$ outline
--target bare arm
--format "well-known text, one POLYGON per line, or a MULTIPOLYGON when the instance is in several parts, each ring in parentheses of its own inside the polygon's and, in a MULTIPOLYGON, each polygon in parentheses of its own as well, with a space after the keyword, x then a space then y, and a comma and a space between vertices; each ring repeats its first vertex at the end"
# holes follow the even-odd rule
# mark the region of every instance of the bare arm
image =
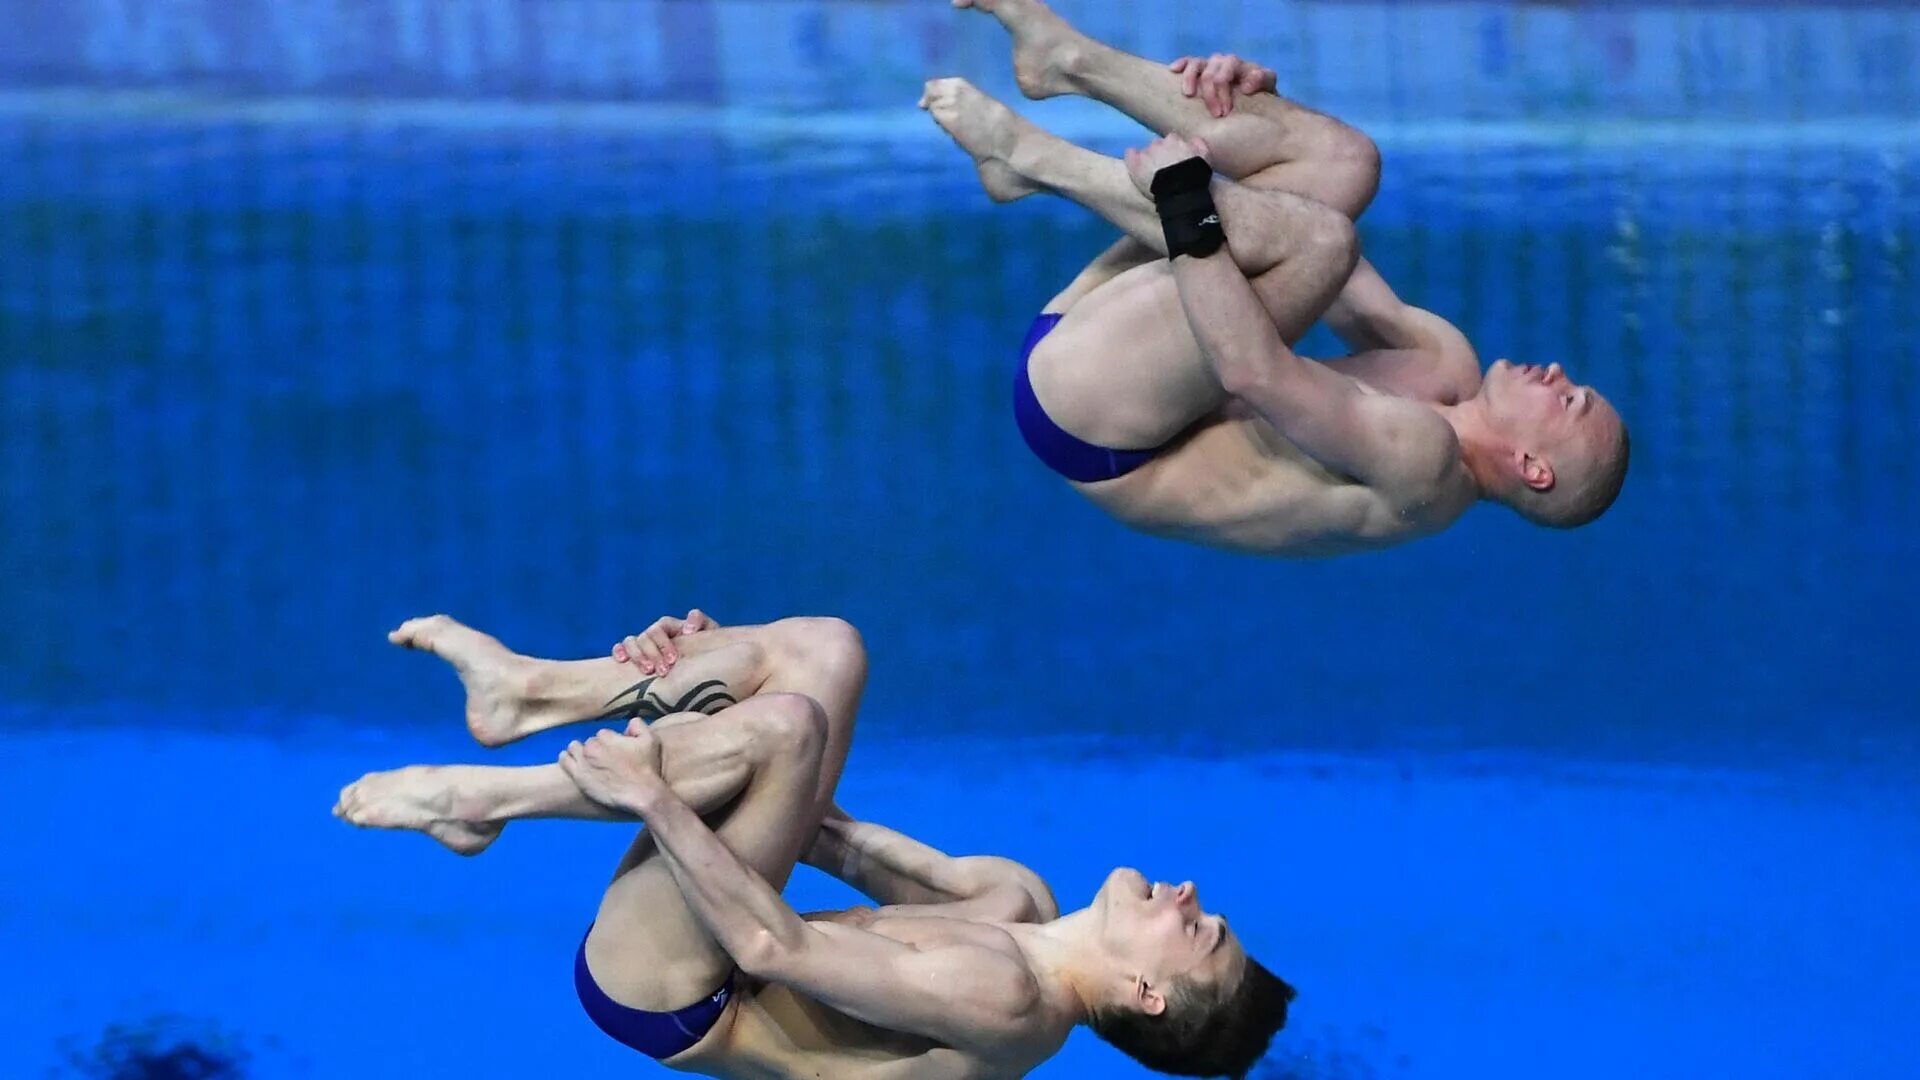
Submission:
POLYGON ((1357 350, 1426 350, 1460 357, 1477 366, 1476 354, 1464 335, 1446 319, 1403 302, 1370 263, 1362 257, 1334 303, 1323 316, 1328 325, 1346 344, 1357 350))
POLYGON ((1390 392, 1425 401, 1454 404, 1478 392, 1481 374, 1477 354, 1465 335, 1446 319, 1403 302, 1364 257, 1322 319, 1356 354, 1327 363, 1330 367, 1390 392))
POLYGON ((1025 922, 1046 922, 1058 917, 1058 906, 1049 888, 1037 874, 1015 861, 992 856, 954 857, 888 827, 851 819, 836 807, 824 823, 806 859, 807 863, 835 877, 884 905, 945 906, 973 917, 1025 922))
MULTIPOLYGON (((1364 133, 1332 117, 1296 105, 1275 93, 1277 78, 1271 70, 1227 53, 1210 58, 1186 57, 1171 65, 1182 77, 1182 93, 1205 103, 1212 118, 1190 131, 1206 136, 1211 162, 1246 187, 1280 191, 1314 199, 1357 219, 1377 190, 1380 165, 1378 149, 1364 133)), ((1478 359, 1464 335, 1444 318, 1402 302, 1372 266, 1362 259, 1324 319, 1356 354, 1327 362, 1329 367, 1391 393, 1427 402, 1454 403, 1476 394, 1480 379, 1478 359)))
POLYGON ((922 950, 863 929, 804 920, 762 879, 741 863, 690 808, 661 784, 632 807, 648 827, 695 914, 748 975, 788 985, 858 1019, 887 1028, 926 1036, 951 1046, 990 1048, 1021 1032, 1021 1018, 1039 992, 1030 975, 1009 956, 969 945, 922 950))
POLYGON ((645 823, 690 909, 747 975, 791 986, 846 1014, 881 1027, 920 1035, 954 1047, 992 1053, 1026 1033, 1026 1019, 1040 993, 1031 973, 1010 955, 973 945, 921 949, 859 928, 803 920, 764 879, 747 867, 658 775, 658 744, 643 726, 622 737, 605 731, 562 759, 563 766, 591 799, 636 815, 645 823))
POLYGON ((1186 317, 1224 389, 1255 409, 1295 446, 1333 471, 1354 478, 1387 500, 1382 509, 1398 504, 1404 494, 1433 482, 1451 459, 1451 430, 1433 411, 1396 398, 1366 393, 1353 378, 1299 358, 1285 343, 1253 289, 1224 249, 1208 257, 1181 256, 1172 263, 1186 317))
MULTIPOLYGON (((1094 44, 1077 75, 1081 91, 1115 105, 1157 131, 1201 139, 1216 170, 1246 189, 1277 192, 1308 198, 1356 220, 1374 198, 1380 175, 1379 149, 1363 131, 1277 95, 1277 76, 1272 70, 1230 54, 1181 58, 1170 65, 1174 78, 1150 63, 1094 44)), ((1443 319, 1400 302, 1372 268, 1362 262, 1342 297, 1343 307, 1327 318, 1357 354, 1328 362, 1332 368, 1390 393, 1423 401, 1453 403, 1472 395, 1479 386, 1478 361, 1463 337, 1443 319)), ((1244 226, 1235 254, 1250 256, 1244 226)), ((1306 326, 1286 327, 1288 335, 1304 332, 1306 326)))

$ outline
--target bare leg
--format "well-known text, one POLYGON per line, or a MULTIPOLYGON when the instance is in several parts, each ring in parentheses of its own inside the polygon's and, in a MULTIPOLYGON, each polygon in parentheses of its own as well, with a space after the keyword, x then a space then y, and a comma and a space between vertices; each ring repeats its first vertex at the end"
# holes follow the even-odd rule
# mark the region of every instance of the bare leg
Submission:
MULTIPOLYGON (((1357 219, 1377 192, 1380 169, 1378 149, 1363 132, 1274 94, 1239 96, 1229 116, 1214 118, 1202 102, 1181 93, 1181 78, 1161 65, 1110 47, 1079 32, 1037 0, 954 0, 956 7, 977 9, 994 15, 1013 38, 1015 75, 1024 93, 1033 99, 1076 93, 1113 106, 1160 134, 1175 132, 1206 140, 1216 170, 1251 187, 1292 193, 1323 203, 1357 219)), ((1125 238, 1089 265, 1044 308, 1050 312, 1063 312, 1113 277, 1154 257, 1153 249, 1138 240, 1140 222, 1134 222, 1125 238)), ((1005 201, 1033 193, 1039 186, 988 155, 975 154, 983 185, 996 200, 1005 201)))
MULTIPOLYGON (((517 739, 539 728, 619 712, 651 717, 658 703, 697 705, 710 712, 760 693, 788 692, 814 697, 827 709, 827 760, 844 761, 865 676, 865 650, 854 628, 837 619, 795 618, 768 625, 713 630, 680 640, 681 660, 667 676, 640 678, 633 666, 608 660, 555 662, 516 656, 491 638, 443 616, 409 622, 398 632, 452 661, 470 691, 469 718, 476 712, 472 696, 482 687, 487 695, 477 711, 505 720, 499 733, 517 739), (537 688, 537 709, 510 691, 537 688)), ((583 797, 557 766, 506 768, 481 766, 416 767, 369 774, 343 791, 335 814, 360 825, 422 830, 463 855, 484 850, 507 821, 528 816, 621 820, 583 797)), ((669 780, 684 800, 700 810, 717 805, 746 782, 745 743, 737 723, 687 724, 695 714, 678 713, 657 721, 669 780)), ((829 803, 838 771, 818 777, 819 797, 829 803)))
MULTIPOLYGON (((777 890, 816 838, 844 762, 847 741, 835 733, 850 728, 866 665, 856 639, 823 650, 820 668, 811 674, 826 701, 791 693, 763 693, 710 717, 684 714, 659 721, 663 773, 680 797, 707 818, 730 849, 777 890)), ((632 1007, 663 1011, 683 1007, 716 990, 734 967, 685 903, 669 870, 644 832, 625 856, 601 903, 585 948, 596 980, 610 996, 632 1007)), ((455 824, 480 835, 489 827, 495 835, 508 818, 561 816, 613 820, 614 814, 585 800, 557 765, 524 768, 452 767, 375 775, 343 792, 339 813, 358 823, 422 829, 447 842, 443 829, 401 822, 388 815, 413 803, 422 791, 449 807, 455 824), (389 785, 381 778, 411 776, 389 785)))
POLYGON ((1024 94, 1035 99, 1074 93, 1111 105, 1159 134, 1175 132, 1207 141, 1216 170, 1261 188, 1291 192, 1330 205, 1356 219, 1376 193, 1379 176, 1379 154, 1369 138, 1344 123, 1273 94, 1238 96, 1228 116, 1215 118, 1199 99, 1183 96, 1180 77, 1162 65, 1118 50, 1081 34, 1038 0, 956 0, 956 5, 988 12, 1006 26, 1013 40, 1015 74, 1024 94))
MULTIPOLYGON (((718 815, 707 818, 719 839, 747 866, 780 891, 817 834, 845 760, 845 747, 832 739, 834 704, 794 694, 764 693, 722 715, 749 711, 745 757, 749 767, 741 789, 718 815)), ((586 946, 587 963, 608 996, 631 1007, 661 1011, 684 1007, 716 991, 736 968, 686 903, 668 866, 644 832, 629 852, 603 898, 586 946)), ((711 720, 686 727, 706 727, 711 720)))
POLYGON ((567 724, 618 718, 651 718, 675 712, 711 712, 757 693, 779 665, 790 664, 807 651, 812 620, 798 619, 762 626, 727 627, 680 639, 681 661, 667 676, 646 676, 635 666, 608 658, 566 661, 546 660, 515 653, 494 638, 444 615, 409 620, 388 636, 392 643, 438 655, 454 668, 468 694, 466 716, 469 729, 478 743, 497 747, 567 724))
MULTIPOLYGON (((342 790, 333 814, 358 826, 424 832, 457 853, 474 856, 491 844, 509 821, 536 818, 617 821, 635 820, 585 798, 557 764, 521 767, 465 765, 419 766, 370 773, 342 790)), ((703 811, 718 807, 739 790, 748 774, 740 718, 724 714, 710 718, 681 713, 659 721, 664 771, 677 794, 690 805, 703 811)))
MULTIPOLYGON (((930 81, 922 104, 980 165, 983 179, 991 175, 1000 192, 1047 190, 1081 204, 1161 255, 1166 251, 1161 223, 1151 201, 1135 188, 1122 161, 1077 146, 1040 129, 962 79, 930 81)), ((1243 273, 1254 280, 1277 323, 1289 336, 1303 333, 1336 294, 1351 267, 1351 251, 1333 281, 1324 282, 1331 265, 1299 266, 1295 256, 1351 245, 1351 222, 1326 206, 1279 190, 1258 190, 1223 178, 1215 180, 1213 194, 1229 236, 1229 249, 1243 273), (1312 286, 1304 289, 1294 270, 1306 270, 1312 286), (1264 281, 1269 272, 1284 271, 1278 279, 1264 281)))

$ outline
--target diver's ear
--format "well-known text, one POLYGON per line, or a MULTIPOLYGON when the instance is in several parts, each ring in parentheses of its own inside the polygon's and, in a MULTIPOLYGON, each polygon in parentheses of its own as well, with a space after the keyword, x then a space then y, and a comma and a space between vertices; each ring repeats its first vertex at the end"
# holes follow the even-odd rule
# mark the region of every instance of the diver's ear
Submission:
POLYGON ((1134 981, 1133 994, 1136 1007, 1145 1014, 1151 1016, 1160 1016, 1166 1010, 1166 1001, 1163 995, 1143 977, 1136 977, 1134 981))
POLYGON ((1551 489, 1555 482, 1555 475, 1552 466, 1545 458, 1535 455, 1516 452, 1518 456, 1518 465, 1521 478, 1530 489, 1543 492, 1551 489))

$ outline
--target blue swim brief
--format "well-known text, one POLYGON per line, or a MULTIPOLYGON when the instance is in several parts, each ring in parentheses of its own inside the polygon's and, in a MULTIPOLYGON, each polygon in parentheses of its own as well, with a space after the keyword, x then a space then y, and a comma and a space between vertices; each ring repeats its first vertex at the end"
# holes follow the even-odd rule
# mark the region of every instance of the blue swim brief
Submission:
POLYGON ((656 1060, 663 1060, 683 1052, 698 1043, 720 1019, 733 995, 733 980, 731 974, 718 990, 694 1004, 671 1012, 653 1012, 631 1008, 614 1001, 597 985, 588 969, 583 938, 574 962, 574 983, 579 1000, 590 1018, 609 1037, 656 1060))
POLYGON ((1048 313, 1039 316, 1032 324, 1022 348, 1014 388, 1014 411, 1017 424, 1030 449, 1047 466, 1067 479, 1079 482, 1095 482, 1123 476, 1152 460, 1161 449, 1117 450, 1088 443, 1065 431, 1049 417, 1035 396, 1029 373, 1029 359, 1036 346, 1062 319, 1062 314, 1048 313))

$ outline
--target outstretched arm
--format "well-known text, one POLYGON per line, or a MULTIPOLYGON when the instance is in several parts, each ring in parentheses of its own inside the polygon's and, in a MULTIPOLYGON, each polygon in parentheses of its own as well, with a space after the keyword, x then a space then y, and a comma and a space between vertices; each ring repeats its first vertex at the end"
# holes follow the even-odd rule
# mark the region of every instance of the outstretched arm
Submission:
POLYGON ((943 906, 951 914, 1006 921, 1045 922, 1058 917, 1058 907, 1048 886, 1031 869, 1011 860, 993 856, 952 856, 886 826, 852 819, 836 806, 827 816, 805 861, 886 906, 943 906))
POLYGON ((804 921, 766 880, 743 863, 659 775, 660 748, 646 727, 636 723, 625 736, 604 732, 582 744, 571 745, 560 764, 591 799, 643 819, 684 898, 703 926, 747 975, 791 986, 853 1017, 886 1028, 921 1035, 957 1048, 990 1051, 1023 1032, 1025 1016, 1039 999, 1032 973, 1010 956, 975 946, 921 949, 858 928, 804 921))

